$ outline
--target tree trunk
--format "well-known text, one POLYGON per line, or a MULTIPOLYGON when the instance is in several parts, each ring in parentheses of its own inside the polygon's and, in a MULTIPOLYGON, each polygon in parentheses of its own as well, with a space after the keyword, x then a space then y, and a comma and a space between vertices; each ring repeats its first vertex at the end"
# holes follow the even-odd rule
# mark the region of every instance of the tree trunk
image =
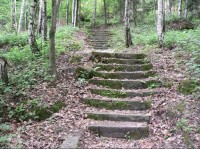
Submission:
POLYGON ((137 0, 132 0, 133 8, 133 18, 135 26, 137 26, 137 0))
POLYGON ((36 40, 36 35, 37 29, 36 20, 37 12, 36 8, 38 3, 38 0, 32 0, 32 1, 30 9, 29 24, 28 30, 29 42, 30 47, 33 53, 37 53, 39 50, 36 40))
POLYGON ((171 0, 167 0, 167 16, 169 17, 171 14, 171 0))
POLYGON ((40 0, 39 3, 39 8, 38 21, 37 30, 38 36, 41 32, 42 18, 43 20, 42 16, 43 2, 43 0, 40 0))
POLYGON ((42 2, 42 23, 41 28, 42 40, 44 44, 46 40, 47 42, 47 0, 42 0, 43 4, 42 2))
POLYGON ((125 0, 125 37, 126 43, 125 41, 126 45, 127 48, 131 46, 132 44, 132 39, 130 29, 130 23, 129 19, 130 21, 129 16, 129 7, 130 3, 129 0, 125 0))
POLYGON ((158 0, 158 12, 157 27, 157 32, 159 39, 159 47, 162 48, 163 47, 164 37, 164 31, 163 33, 164 25, 164 4, 163 0, 158 0))
POLYGON ((16 32, 14 33, 17 33, 17 10, 16 6, 17 4, 16 0, 12 0, 12 30, 16 32))
POLYGON ((103 0, 104 6, 104 14, 105 24, 105 28, 107 25, 107 5, 106 0, 103 0))
POLYGON ((29 0, 26 0, 25 13, 25 29, 28 30, 28 24, 29 10, 29 0))
POLYGON ((50 62, 50 75, 54 76, 56 80, 57 76, 56 62, 56 58, 55 43, 55 36, 56 30, 57 16, 59 8, 60 2, 60 0, 52 0, 52 11, 51 26, 49 34, 50 42, 49 60, 50 62))
POLYGON ((94 7, 93 20, 93 26, 97 25, 96 24, 96 12, 97 4, 97 0, 94 0, 94 7))
POLYGON ((72 25, 75 26, 77 25, 77 0, 73 0, 73 1, 72 5, 73 3, 72 12, 72 25))
POLYGON ((124 1, 120 0, 119 1, 119 7, 120 17, 119 21, 120 23, 124 22, 124 1))
POLYGON ((66 0, 66 24, 70 23, 69 22, 69 0, 66 0))
POLYGON ((9 81, 8 79, 7 66, 8 64, 5 58, 4 57, 0 57, 0 80, 7 85, 9 81))
POLYGON ((188 16, 188 0, 185 0, 185 5, 184 18, 187 18, 188 16))
POLYGON ((24 13, 25 0, 22 0, 21 9, 21 11, 19 21, 18 30, 18 34, 21 32, 22 28, 23 19, 24 13))
POLYGON ((178 16, 181 17, 182 13, 182 0, 178 0, 178 16))

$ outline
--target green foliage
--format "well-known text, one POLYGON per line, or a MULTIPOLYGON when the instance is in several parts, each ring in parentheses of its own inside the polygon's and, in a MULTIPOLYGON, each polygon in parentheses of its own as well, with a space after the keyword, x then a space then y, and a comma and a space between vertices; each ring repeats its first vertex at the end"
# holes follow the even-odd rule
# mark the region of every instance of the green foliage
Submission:
POLYGON ((184 80, 182 81, 181 81, 177 88, 177 90, 181 93, 185 94, 186 95, 192 94, 195 90, 196 86, 197 88, 197 83, 193 80, 184 80))
POLYGON ((183 119, 181 119, 177 122, 176 126, 183 131, 188 133, 189 132, 192 130, 190 129, 192 128, 188 127, 187 122, 187 120, 182 118, 183 119))
POLYGON ((10 131, 11 131, 11 129, 10 125, 9 125, 5 123, 4 124, 0 124, 0 147, 3 147, 1 148, 6 147, 10 144, 11 140, 11 138, 14 136, 7 133, 10 131))
POLYGON ((28 38, 26 34, 14 35, 16 34, 5 34, 7 35, 3 34, 0 34, 0 47, 4 45, 11 46, 18 46, 20 47, 25 46, 28 42, 28 38))

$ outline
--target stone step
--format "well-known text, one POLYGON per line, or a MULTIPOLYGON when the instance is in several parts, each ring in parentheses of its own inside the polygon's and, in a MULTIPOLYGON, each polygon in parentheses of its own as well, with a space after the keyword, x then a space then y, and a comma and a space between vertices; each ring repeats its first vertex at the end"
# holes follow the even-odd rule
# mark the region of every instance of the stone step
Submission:
POLYGON ((143 122, 118 122, 107 121, 103 122, 97 122, 93 124, 90 124, 88 127, 89 130, 99 135, 99 136, 115 138, 122 138, 131 139, 135 139, 135 140, 143 138, 148 137, 149 133, 149 131, 147 123, 143 122))
POLYGON ((119 90, 115 89, 101 88, 92 88, 88 89, 90 90, 92 94, 94 94, 106 97, 115 98, 129 98, 140 97, 144 97, 152 95, 157 93, 159 92, 155 89, 148 89, 132 90, 119 90))
POLYGON ((108 112, 110 113, 106 112, 88 112, 84 113, 86 114, 88 118, 96 120, 102 120, 117 121, 121 121, 138 122, 145 122, 150 123, 150 117, 151 117, 149 113, 145 113, 145 114, 143 113, 141 114, 137 112, 138 113, 134 113, 134 112, 129 114, 128 112, 128 114, 126 113, 124 114, 120 112, 108 112))
POLYGON ((111 72, 99 71, 95 71, 97 72, 93 73, 93 76, 96 77, 100 77, 106 79, 141 79, 155 76, 155 71, 143 71, 127 72, 111 72))
POLYGON ((91 46, 88 48, 91 48, 99 50, 104 50, 109 48, 107 47, 99 47, 91 46))
POLYGON ((151 108, 151 102, 150 100, 146 100, 126 99, 110 98, 106 98, 106 99, 102 97, 103 98, 91 98, 87 97, 89 98, 83 98, 83 102, 88 105, 94 107, 98 108, 102 108, 110 110, 146 110, 150 108, 151 108))
POLYGON ((95 57, 100 57, 115 58, 130 59, 143 59, 147 57, 146 54, 142 54, 130 53, 115 53, 101 52, 94 52, 96 51, 92 52, 92 55, 95 57))
POLYGON ((103 58, 102 56, 101 61, 102 63, 106 63, 107 64, 111 63, 118 64, 127 64, 131 65, 136 64, 142 64, 149 63, 149 61, 142 59, 126 59, 112 58, 103 58))
POLYGON ((133 65, 121 64, 97 64, 93 67, 95 68, 99 68, 96 70, 103 71, 101 70, 108 71, 125 71, 129 72, 134 71, 147 71, 152 69, 153 67, 154 66, 150 63, 146 63, 148 64, 137 64, 133 65))
POLYGON ((160 81, 154 78, 152 79, 135 80, 126 80, 110 79, 94 78, 93 78, 88 82, 95 85, 111 88, 114 89, 139 89, 152 88, 161 87, 161 85, 162 85, 160 81))

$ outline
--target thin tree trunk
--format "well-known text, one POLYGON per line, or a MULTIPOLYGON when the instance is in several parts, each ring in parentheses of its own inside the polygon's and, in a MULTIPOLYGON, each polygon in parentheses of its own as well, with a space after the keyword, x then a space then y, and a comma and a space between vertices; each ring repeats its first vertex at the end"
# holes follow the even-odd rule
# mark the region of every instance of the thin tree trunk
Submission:
POLYGON ((187 18, 188 16, 188 0, 185 0, 185 5, 184 18, 187 18))
POLYGON ((7 85, 9 81, 8 77, 7 68, 8 64, 6 59, 4 57, 0 56, 0 80, 7 85))
POLYGON ((167 0, 167 16, 169 17, 171 14, 171 0, 167 0))
POLYGON ((29 9, 29 0, 26 0, 26 2, 25 6, 26 4, 25 9, 25 29, 28 30, 28 23, 29 9))
POLYGON ((12 0, 12 30, 15 31, 16 35, 17 33, 17 10, 16 6, 17 4, 16 0, 12 0))
POLYGON ((104 6, 104 16, 105 22, 105 26, 107 26, 107 5, 106 0, 103 0, 104 6))
POLYGON ((126 43, 125 41, 126 45, 127 48, 131 46, 132 44, 132 39, 130 30, 130 26, 129 11, 129 6, 130 4, 129 0, 125 0, 125 37, 126 43))
POLYGON ((43 1, 42 8, 42 21, 41 30, 42 38, 43 44, 46 40, 47 42, 47 0, 43 0, 42 3, 43 1))
POLYGON ((42 18, 43 20, 42 16, 43 2, 43 0, 40 0, 39 3, 39 8, 38 21, 38 22, 37 30, 38 36, 41 32, 42 18))
POLYGON ((30 47, 33 53, 37 53, 39 50, 36 40, 37 26, 36 24, 37 8, 36 9, 38 2, 38 0, 32 0, 31 6, 30 9, 29 24, 28 30, 29 42, 30 47))
POLYGON ((21 32, 22 28, 22 22, 23 24, 22 20, 23 21, 24 12, 25 0, 22 0, 21 9, 21 11, 19 21, 18 30, 18 34, 21 32))
POLYGON ((132 0, 133 8, 133 18, 135 26, 137 26, 137 0, 132 0))
POLYGON ((55 36, 56 30, 57 16, 60 4, 60 0, 52 0, 52 11, 51 26, 49 34, 50 42, 49 60, 50 62, 50 75, 54 76, 56 80, 57 76, 56 62, 56 58, 55 43, 55 36))
POLYGON ((163 47, 164 37, 164 31, 163 33, 164 25, 164 4, 163 0, 158 0, 158 13, 157 28, 157 32, 159 39, 159 47, 162 48, 163 47))
POLYGON ((77 22, 77 0, 73 0, 73 5, 72 9, 73 7, 72 12, 72 25, 75 26, 76 26, 77 22))
POLYGON ((66 0, 66 22, 68 25, 69 21, 69 0, 66 0))
POLYGON ((124 6, 124 1, 120 0, 118 1, 119 3, 119 7, 120 17, 119 21, 120 23, 124 22, 124 8, 123 10, 124 6))
POLYGON ((96 12, 97 4, 97 0, 94 0, 94 7, 93 20, 93 26, 97 25, 96 24, 96 12))
POLYGON ((178 16, 181 17, 182 13, 182 0, 178 0, 178 16))

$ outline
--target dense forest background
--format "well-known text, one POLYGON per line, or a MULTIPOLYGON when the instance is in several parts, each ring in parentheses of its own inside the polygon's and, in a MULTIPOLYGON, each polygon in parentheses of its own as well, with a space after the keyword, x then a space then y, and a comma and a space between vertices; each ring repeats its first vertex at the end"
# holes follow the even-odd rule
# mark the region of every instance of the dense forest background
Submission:
MULTIPOLYGON (((0 97, 0 147, 7 147, 22 144, 11 141, 19 124, 32 120, 37 122, 45 119, 65 106, 61 100, 45 102, 42 99, 43 97, 32 96, 31 91, 35 91, 37 87, 46 82, 48 87, 55 86, 62 79, 63 71, 68 72, 70 69, 63 70, 59 65, 59 58, 64 54, 68 54, 67 59, 69 63, 76 63, 80 58, 72 55, 72 53, 85 50, 85 40, 80 37, 89 35, 88 29, 94 27, 105 27, 111 31, 113 35, 111 40, 109 41, 112 48, 119 51, 128 47, 141 47, 146 51, 153 49, 160 48, 165 51, 175 51, 176 66, 187 72, 187 79, 180 83, 178 90, 185 95, 191 95, 199 101, 200 81, 200 0, 54 0, 1 0, 0 3, 0 97), (131 38, 129 40, 128 34, 131 38)), ((196 130, 199 134, 200 125, 196 130)), ((79 80, 80 84, 86 80, 79 80)), ((186 126, 184 121, 180 124, 186 126)), ((40 88, 41 92, 44 90, 40 88)))

